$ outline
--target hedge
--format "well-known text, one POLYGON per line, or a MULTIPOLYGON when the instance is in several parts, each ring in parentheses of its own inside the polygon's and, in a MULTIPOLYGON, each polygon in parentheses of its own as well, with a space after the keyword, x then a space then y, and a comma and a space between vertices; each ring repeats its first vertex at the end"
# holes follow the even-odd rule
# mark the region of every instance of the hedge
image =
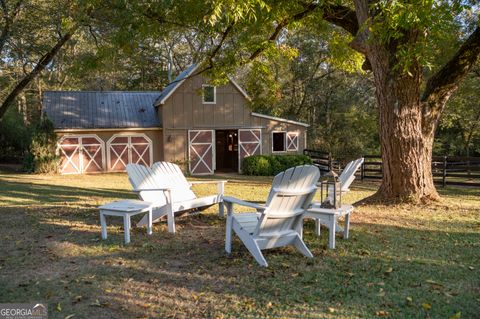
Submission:
POLYGON ((245 175, 265 176, 272 176, 277 174, 291 167, 294 167, 299 165, 312 164, 311 158, 305 155, 255 155, 247 157, 243 160, 243 164, 242 168, 245 175))

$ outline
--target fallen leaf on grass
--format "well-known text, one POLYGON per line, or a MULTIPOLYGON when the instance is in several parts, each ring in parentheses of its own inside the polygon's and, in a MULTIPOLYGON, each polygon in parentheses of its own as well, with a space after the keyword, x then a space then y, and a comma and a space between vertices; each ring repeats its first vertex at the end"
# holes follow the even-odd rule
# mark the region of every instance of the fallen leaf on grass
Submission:
POLYGON ((467 267, 471 270, 472 270, 476 269, 472 266, 467 267))
POLYGON ((453 315, 448 318, 450 319, 460 319, 461 317, 461 311, 456 312, 454 315, 453 315))
POLYGON ((431 305, 427 303, 423 303, 422 305, 423 309, 427 311, 431 309, 432 306, 431 305))
POLYGON ((385 270, 385 274, 388 274, 393 272, 393 268, 391 267, 390 267, 385 270))
POLYGON ((327 310, 329 313, 334 313, 335 311, 336 310, 332 307, 328 307, 327 310))
POLYGON ((406 296, 406 301, 410 303, 414 302, 413 301, 413 298, 409 296, 407 298, 406 296))
POLYGON ((71 315, 67 315, 64 319, 70 319, 74 317, 76 315, 74 314, 69 314, 71 315))
POLYGON ((382 310, 380 310, 376 312, 376 315, 379 317, 388 317, 389 315, 388 311, 382 310))

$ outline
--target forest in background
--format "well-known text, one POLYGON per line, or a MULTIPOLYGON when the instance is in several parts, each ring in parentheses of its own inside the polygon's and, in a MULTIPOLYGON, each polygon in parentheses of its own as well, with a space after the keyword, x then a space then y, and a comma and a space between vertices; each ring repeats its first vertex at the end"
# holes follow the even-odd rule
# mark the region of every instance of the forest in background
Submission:
MULTIPOLYGON (((10 1, 0 0, 3 16, 0 39, 0 100, 6 98, 13 86, 31 73, 38 61, 68 33, 73 34, 39 75, 33 79, 15 99, 15 107, 10 108, 0 122, 0 157, 2 161, 19 162, 31 144, 32 133, 40 118, 42 92, 49 90, 150 90, 159 91, 190 64, 205 60, 218 45, 218 35, 209 34, 200 29, 194 29, 171 23, 167 29, 158 27, 158 20, 153 13, 144 17, 141 23, 124 25, 121 20, 132 19, 131 12, 115 10, 114 5, 95 7, 95 11, 77 7, 82 4, 66 1, 10 1), (142 28, 156 28, 159 32, 146 31, 142 28), (79 11, 86 16, 77 17, 79 11)), ((276 44, 288 47, 285 54, 257 59, 248 65, 238 66, 233 75, 253 98, 252 109, 259 112, 310 123, 308 144, 310 148, 332 153, 335 158, 343 159, 365 154, 378 154, 380 150, 378 134, 378 116, 372 76, 361 68, 362 58, 338 40, 347 36, 339 29, 328 25, 312 28, 307 22, 301 27, 283 30, 276 44)), ((434 155, 480 155, 480 67, 479 62, 461 84, 459 89, 449 101, 438 127, 434 147, 434 155)), ((456 47, 450 43, 445 43, 445 51, 450 52, 456 47)))

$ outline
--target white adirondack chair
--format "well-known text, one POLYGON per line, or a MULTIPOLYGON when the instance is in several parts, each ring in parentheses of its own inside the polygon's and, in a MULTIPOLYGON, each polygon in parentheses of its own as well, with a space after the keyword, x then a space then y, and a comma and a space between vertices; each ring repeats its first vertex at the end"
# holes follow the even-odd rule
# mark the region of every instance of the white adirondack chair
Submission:
MULTIPOLYGON (((175 234, 175 224, 174 217, 175 213, 191 210, 200 210, 215 204, 219 203, 219 214, 223 217, 223 204, 222 200, 225 181, 202 181, 189 183, 184 176, 178 165, 166 162, 157 162, 150 168, 136 164, 131 164, 127 165, 127 171, 129 179, 134 191, 138 193, 140 199, 154 203, 154 208, 152 214, 152 219, 155 223, 163 216, 167 215, 168 231, 175 234), (191 189, 192 184, 197 184, 200 183, 217 183, 218 193, 214 195, 202 197, 198 198, 191 189)), ((136 225, 143 226, 148 224, 148 218, 142 218, 136 225)))
MULTIPOLYGON (((355 174, 356 172, 360 167, 364 161, 363 157, 356 160, 350 162, 346 165, 341 174, 339 177, 339 181, 341 182, 341 190, 342 194, 346 193, 351 190, 349 188, 355 178, 355 174)), ((333 188, 329 188, 329 193, 328 197, 329 201, 333 204, 333 188)))
POLYGON ((237 234, 258 263, 266 268, 268 265, 261 251, 267 249, 289 245, 293 245, 304 255, 311 258, 313 256, 303 241, 299 233, 303 224, 302 218, 305 210, 310 204, 316 190, 315 186, 320 176, 319 170, 314 166, 307 165, 291 168, 278 174, 274 179, 265 205, 260 205, 248 202, 231 197, 224 197, 224 202, 227 207, 226 240, 225 247, 226 253, 231 253, 232 230, 237 234), (233 213, 233 204, 254 208, 257 212, 247 213, 233 213))

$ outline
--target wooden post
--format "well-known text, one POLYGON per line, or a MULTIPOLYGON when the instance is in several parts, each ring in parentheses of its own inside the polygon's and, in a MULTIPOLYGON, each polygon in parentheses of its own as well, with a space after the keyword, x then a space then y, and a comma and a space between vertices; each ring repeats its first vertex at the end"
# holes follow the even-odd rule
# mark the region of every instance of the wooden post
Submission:
POLYGON ((447 168, 447 156, 444 156, 443 167, 442 183, 442 187, 445 187, 446 185, 447 168))
POLYGON ((361 178, 362 182, 364 180, 365 172, 364 173, 365 166, 365 155, 361 156, 364 158, 364 160, 361 166, 361 178))

